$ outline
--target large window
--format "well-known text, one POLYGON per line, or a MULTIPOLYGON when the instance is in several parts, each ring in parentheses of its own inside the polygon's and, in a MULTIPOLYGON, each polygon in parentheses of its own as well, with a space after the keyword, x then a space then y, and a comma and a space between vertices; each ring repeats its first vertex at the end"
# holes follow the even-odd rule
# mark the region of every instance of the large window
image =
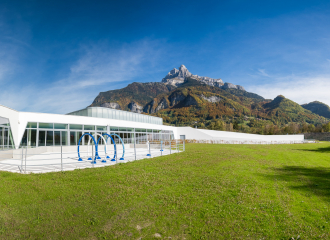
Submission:
MULTIPOLYGON (((70 145, 78 145, 78 143, 82 135, 82 132, 80 131, 70 131, 70 145)), ((83 143, 81 142, 80 144, 82 145, 83 143)))
POLYGON ((53 146, 54 144, 54 138, 53 140, 54 132, 52 131, 47 131, 46 146, 53 146))
POLYGON ((57 146, 61 145, 61 132, 59 131, 54 131, 54 145, 57 146))
POLYGON ((38 146, 46 146, 46 131, 39 131, 39 133, 38 146))
MULTIPOLYGON (((136 128, 137 129, 132 128, 112 126, 109 128, 106 126, 84 125, 75 124, 45 123, 28 122, 27 126, 21 141, 21 146, 35 147, 50 146, 77 146, 81 137, 84 133, 88 133, 92 135, 97 142, 99 140, 100 145, 104 144, 103 140, 98 134, 102 135, 106 133, 108 128, 111 133, 117 134, 123 140, 124 144, 134 144, 135 141, 138 144, 144 144, 148 141, 165 141, 173 139, 173 132, 167 130, 136 128)), ((11 145, 13 141, 11 136, 10 127, 6 124, 0 124, 0 147, 11 145)), ((81 140, 80 145, 94 144, 94 143, 87 134, 81 140)), ((121 144, 121 142, 117 136, 113 136, 117 144, 121 144)), ((109 137, 105 136, 103 137, 106 139, 109 137)), ((110 144, 111 140, 106 143, 110 144)))
POLYGON ((14 143, 12 135, 10 126, 9 121, 7 118, 4 118, 0 117, 0 150, 3 150, 10 149, 14 148, 14 143))
POLYGON ((58 146, 62 145, 64 146, 68 145, 68 124, 48 123, 42 123, 28 122, 26 129, 22 138, 20 146, 36 147, 49 146, 58 146))

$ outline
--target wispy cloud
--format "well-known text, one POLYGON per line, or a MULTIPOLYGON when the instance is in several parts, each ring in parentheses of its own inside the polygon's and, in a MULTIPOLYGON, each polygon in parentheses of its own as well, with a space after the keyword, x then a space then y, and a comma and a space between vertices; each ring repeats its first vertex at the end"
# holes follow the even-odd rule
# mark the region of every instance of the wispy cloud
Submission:
POLYGON ((137 78, 144 76, 146 72, 150 72, 159 62, 165 50, 163 45, 159 41, 147 40, 143 40, 129 44, 125 44, 118 48, 112 48, 108 43, 94 44, 82 47, 80 57, 72 64, 66 77, 45 85, 41 87, 36 84, 29 84, 17 90, 17 86, 7 89, 6 93, 0 96, 0 101, 3 105, 7 105, 18 110, 24 110, 38 112, 65 113, 79 109, 90 105, 99 92, 126 86, 130 82, 137 78))
POLYGON ((330 106, 330 96, 329 92, 330 86, 330 75, 307 77, 302 77, 291 75, 290 76, 278 77, 273 79, 272 83, 263 84, 261 85, 251 85, 247 87, 248 91, 256 93, 268 99, 272 99, 279 95, 283 95, 288 98, 300 104, 308 103, 316 100, 324 103, 330 106))
POLYGON ((258 69, 259 74, 262 76, 267 77, 271 77, 266 73, 265 69, 258 69))

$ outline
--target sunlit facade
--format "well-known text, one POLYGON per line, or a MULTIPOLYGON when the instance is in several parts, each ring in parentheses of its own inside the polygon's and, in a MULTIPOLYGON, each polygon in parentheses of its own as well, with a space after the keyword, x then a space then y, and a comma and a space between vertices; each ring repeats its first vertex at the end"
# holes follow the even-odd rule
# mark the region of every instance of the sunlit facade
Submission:
MULTIPOLYGON (((162 119, 142 114, 134 113, 111 109, 93 107, 77 111, 66 115, 60 114, 21 112, 0 105, 0 150, 13 148, 28 147, 33 148, 54 146, 77 146, 81 137, 85 133, 90 133, 92 136, 115 133, 121 137, 125 144, 143 144, 149 141, 160 141, 180 139, 207 140, 219 140, 227 142, 262 142, 266 143, 277 142, 301 142, 305 139, 303 135, 267 135, 249 134, 234 132, 206 130, 204 129, 196 129, 189 127, 181 127, 167 126, 162 124, 162 119)), ((84 145, 88 144, 89 136, 82 138, 80 144, 84 145)), ((114 140, 119 142, 118 138, 114 140)))
MULTIPOLYGON (((50 146, 77 146, 81 137, 85 133, 89 133, 93 136, 115 133, 122 138, 124 144, 137 144, 144 143, 151 140, 166 140, 175 139, 173 127, 163 125, 161 118, 135 113, 118 110, 94 107, 88 108, 64 115, 58 114, 35 113, 27 112, 19 112, 9 108, 0 105, 0 149, 27 147, 32 148, 50 146)), ((90 140, 88 135, 81 139, 80 145, 87 145, 90 140)), ((113 138, 118 142, 119 138, 113 138)))

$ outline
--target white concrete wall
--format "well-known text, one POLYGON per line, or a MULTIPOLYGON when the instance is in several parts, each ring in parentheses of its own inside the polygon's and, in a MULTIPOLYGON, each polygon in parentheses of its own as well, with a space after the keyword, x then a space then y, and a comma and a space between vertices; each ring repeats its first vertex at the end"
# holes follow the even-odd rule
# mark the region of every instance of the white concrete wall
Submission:
POLYGON ((262 141, 271 142, 278 141, 276 142, 284 141, 288 142, 289 141, 304 141, 304 134, 296 135, 265 135, 253 134, 233 132, 221 131, 210 130, 200 129, 196 129, 189 127, 177 127, 177 133, 176 138, 180 138, 180 135, 185 135, 186 139, 197 140, 214 140, 237 141, 262 141))

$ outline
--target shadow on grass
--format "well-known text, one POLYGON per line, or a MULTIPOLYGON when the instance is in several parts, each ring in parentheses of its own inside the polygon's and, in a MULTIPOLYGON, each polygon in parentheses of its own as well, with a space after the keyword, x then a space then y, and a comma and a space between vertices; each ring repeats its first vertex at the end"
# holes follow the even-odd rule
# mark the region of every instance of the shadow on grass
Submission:
POLYGON ((310 149, 299 149, 297 150, 306 151, 315 152, 326 153, 330 153, 330 147, 323 147, 325 148, 310 149))
POLYGON ((289 188, 297 191, 304 192, 306 196, 313 195, 324 197, 330 202, 330 168, 311 168, 300 166, 287 166, 280 168, 274 168, 275 174, 273 175, 262 175, 269 179, 287 182, 289 188))

